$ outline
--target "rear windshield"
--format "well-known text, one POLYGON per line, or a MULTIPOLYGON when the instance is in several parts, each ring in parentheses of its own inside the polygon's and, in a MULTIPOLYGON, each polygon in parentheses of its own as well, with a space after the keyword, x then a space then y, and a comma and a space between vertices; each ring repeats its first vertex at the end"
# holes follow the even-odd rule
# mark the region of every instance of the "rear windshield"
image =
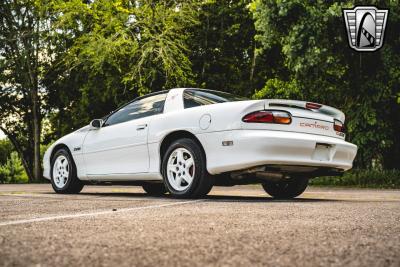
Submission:
POLYGON ((192 90, 188 89, 190 90, 185 90, 183 95, 184 101, 184 108, 190 108, 199 106, 219 103, 239 101, 248 100, 247 98, 239 96, 224 92, 211 90, 192 90))

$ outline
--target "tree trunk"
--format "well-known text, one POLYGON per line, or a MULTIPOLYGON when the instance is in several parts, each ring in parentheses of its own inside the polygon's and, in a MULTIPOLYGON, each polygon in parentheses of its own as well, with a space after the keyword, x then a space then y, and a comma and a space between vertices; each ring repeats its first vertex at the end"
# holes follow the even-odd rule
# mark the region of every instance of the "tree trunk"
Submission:
POLYGON ((253 85, 253 81, 255 68, 256 64, 256 55, 257 57, 256 48, 256 43, 257 42, 253 41, 253 53, 252 58, 250 71, 250 75, 249 80, 251 85, 253 85))
POLYGON ((201 73, 201 81, 203 84, 205 75, 207 61, 206 57, 208 50, 208 43, 209 25, 209 16, 207 13, 206 18, 206 28, 204 38, 205 41, 204 46, 205 54, 201 56, 203 56, 203 61, 201 73))
POLYGON ((39 104, 37 90, 32 90, 32 108, 33 124, 33 128, 34 156, 33 169, 34 181, 39 181, 42 177, 41 170, 40 149, 40 123, 39 104))
POLYGON ((5 133, 7 137, 11 142, 16 150, 21 160, 26 173, 30 182, 31 181, 35 178, 34 177, 32 171, 28 163, 28 160, 26 159, 22 149, 16 138, 5 129, 1 127, 0 128, 4 133, 5 133))
POLYGON ((40 107, 40 100, 38 95, 39 83, 39 77, 38 79, 39 71, 39 52, 40 48, 39 37, 40 33, 39 31, 40 19, 39 14, 36 14, 35 40, 36 46, 35 55, 34 74, 35 72, 34 81, 34 88, 35 89, 31 90, 32 96, 32 105, 33 127, 34 151, 34 177, 35 181, 41 180, 42 176, 41 166, 40 149, 41 126, 40 107))

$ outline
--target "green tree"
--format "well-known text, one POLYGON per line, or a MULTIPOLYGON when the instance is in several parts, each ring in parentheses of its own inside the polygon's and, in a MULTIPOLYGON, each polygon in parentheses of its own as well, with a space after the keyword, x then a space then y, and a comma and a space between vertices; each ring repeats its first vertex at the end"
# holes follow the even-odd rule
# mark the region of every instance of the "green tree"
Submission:
POLYGON ((227 91, 243 95, 250 95, 254 87, 259 88, 264 82, 263 78, 265 70, 263 66, 264 57, 258 57, 256 43, 254 39, 255 29, 252 15, 248 7, 251 1, 247 0, 233 1, 204 1, 199 10, 199 24, 194 25, 192 37, 190 44, 191 55, 190 57, 193 64, 193 71, 196 75, 196 86, 227 91))
POLYGON ((56 19, 52 26, 53 31, 67 41, 61 45, 66 54, 60 54, 55 63, 49 70, 49 79, 45 81, 48 89, 49 116, 53 129, 53 136, 57 137, 86 124, 94 118, 103 116, 125 102, 137 96, 150 92, 175 87, 189 86, 193 84, 193 78, 188 48, 189 26, 197 23, 196 10, 198 4, 194 1, 151 1, 99 0, 88 2, 73 0, 69 1, 52 1, 47 7, 51 14, 55 14, 56 19))
POLYGON ((5 0, 0 3, 0 88, 0 128, 7 136, 14 146, 20 157, 30 180, 32 181, 40 179, 41 175, 40 152, 40 144, 42 112, 41 106, 42 102, 42 96, 46 91, 42 86, 43 74, 51 59, 48 47, 50 45, 46 40, 47 25, 42 13, 36 2, 25 0, 12 1, 5 0))
POLYGON ((12 144, 9 140, 5 138, 6 139, 0 139, 0 165, 5 164, 10 155, 13 150, 13 148, 12 144))
POLYGON ((5 164, 0 165, 0 183, 26 183, 28 180, 28 178, 25 171, 18 154, 17 152, 12 152, 7 160, 5 164))

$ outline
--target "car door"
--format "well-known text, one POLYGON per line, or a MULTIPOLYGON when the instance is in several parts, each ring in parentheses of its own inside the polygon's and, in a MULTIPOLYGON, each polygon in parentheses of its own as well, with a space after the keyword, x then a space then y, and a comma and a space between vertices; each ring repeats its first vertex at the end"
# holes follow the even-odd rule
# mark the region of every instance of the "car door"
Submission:
POLYGON ((108 117, 101 128, 90 130, 85 139, 83 145, 83 154, 86 167, 87 177, 93 176, 96 178, 100 178, 104 176, 109 177, 113 175, 121 175, 143 173, 148 172, 149 166, 149 156, 147 144, 147 136, 149 123, 151 116, 162 113, 166 96, 166 92, 137 99, 126 105, 115 112, 108 117))

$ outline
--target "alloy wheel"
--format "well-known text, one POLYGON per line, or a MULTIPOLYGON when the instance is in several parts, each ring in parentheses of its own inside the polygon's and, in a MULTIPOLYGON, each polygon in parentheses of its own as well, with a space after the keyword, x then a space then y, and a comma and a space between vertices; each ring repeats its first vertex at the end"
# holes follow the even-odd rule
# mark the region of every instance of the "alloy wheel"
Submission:
POLYGON ((189 188, 194 179, 195 171, 195 167, 193 155, 186 149, 181 147, 175 149, 170 155, 168 159, 167 172, 167 176, 169 183, 173 189, 180 192, 184 191, 189 188))
POLYGON ((70 169, 68 160, 65 156, 61 155, 59 156, 58 156, 54 163, 53 168, 53 176, 54 184, 55 184, 57 188, 63 188, 67 183, 69 175, 69 171, 70 169))

